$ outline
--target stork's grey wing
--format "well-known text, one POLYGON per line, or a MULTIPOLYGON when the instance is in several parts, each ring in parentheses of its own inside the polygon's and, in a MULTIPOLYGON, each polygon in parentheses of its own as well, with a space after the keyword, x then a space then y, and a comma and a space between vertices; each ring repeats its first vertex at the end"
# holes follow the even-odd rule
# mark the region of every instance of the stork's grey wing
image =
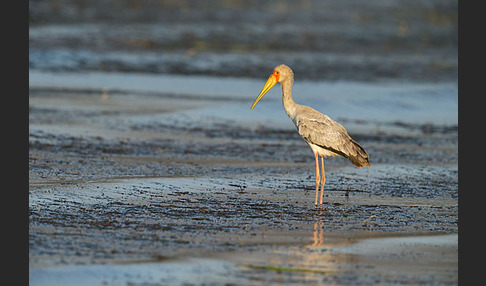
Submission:
POLYGON ((368 156, 364 149, 355 141, 350 137, 344 127, 327 116, 310 108, 297 116, 295 121, 299 134, 308 142, 323 148, 343 157, 348 158, 351 162, 357 166, 362 166, 369 165, 369 161, 368 156))
POLYGON ((346 157, 347 154, 345 146, 349 144, 349 140, 342 133, 338 131, 328 122, 318 121, 314 119, 304 118, 300 118, 296 123, 299 133, 307 142, 314 144, 333 152, 341 156, 346 157))

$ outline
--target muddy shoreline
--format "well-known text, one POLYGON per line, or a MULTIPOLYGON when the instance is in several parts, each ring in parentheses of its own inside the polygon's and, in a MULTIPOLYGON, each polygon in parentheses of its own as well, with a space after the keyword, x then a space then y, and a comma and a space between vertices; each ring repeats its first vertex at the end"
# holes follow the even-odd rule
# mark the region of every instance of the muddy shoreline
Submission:
MULTIPOLYGON (((327 181, 324 208, 316 210, 313 205, 314 181, 312 153, 294 129, 285 127, 288 118, 278 117, 279 122, 269 129, 267 119, 255 117, 249 122, 234 120, 226 109, 246 105, 240 97, 216 97, 146 93, 127 90, 122 92, 60 87, 31 86, 29 98, 29 261, 33 283, 43 281, 53 282, 54 277, 68 279, 95 265, 113 270, 114 276, 103 276, 98 282, 118 281, 118 271, 143 275, 153 267, 170 268, 183 260, 182 265, 196 272, 214 271, 208 283, 221 284, 228 275, 237 275, 227 281, 237 284, 282 283, 326 282, 340 284, 382 282, 430 281, 431 277, 443 285, 457 283, 457 245, 425 245, 423 251, 433 261, 422 267, 431 271, 412 270, 394 275, 400 265, 418 255, 411 250, 398 256, 388 253, 383 256, 339 253, 336 245, 352 245, 368 238, 456 235, 458 231, 457 152, 457 125, 430 122, 423 124, 391 120, 365 125, 360 120, 341 118, 354 138, 364 146, 372 158, 372 167, 356 169, 343 159, 326 160, 327 181), (304 261, 339 261, 330 273, 323 263, 300 264, 304 261), (393 260, 388 270, 376 271, 385 260, 393 260), (433 252, 436 247, 445 247, 441 253, 433 252), (141 269, 142 263, 155 263, 141 269), (359 264, 349 257, 360 257, 359 264), (357 278, 364 272, 367 278, 357 278), (203 259, 197 263, 190 259, 203 259), (448 264, 440 264, 446 258, 448 264)), ((145 278, 140 281, 163 285, 170 281, 197 284, 201 276, 189 278, 168 275, 159 279, 145 278)), ((270 101, 266 105, 279 112, 281 106, 270 101)), ((135 274, 121 284, 138 281, 135 274)))

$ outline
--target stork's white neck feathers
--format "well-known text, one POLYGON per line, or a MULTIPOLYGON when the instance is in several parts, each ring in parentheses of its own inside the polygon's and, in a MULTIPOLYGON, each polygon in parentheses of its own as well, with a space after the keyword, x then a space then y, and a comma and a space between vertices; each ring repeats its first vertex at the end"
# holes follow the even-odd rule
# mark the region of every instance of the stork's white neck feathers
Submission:
POLYGON ((283 106, 287 114, 291 119, 293 122, 297 114, 296 113, 297 105, 294 101, 291 95, 291 91, 293 82, 293 74, 289 74, 284 80, 279 83, 281 83, 282 93, 282 98, 283 106))

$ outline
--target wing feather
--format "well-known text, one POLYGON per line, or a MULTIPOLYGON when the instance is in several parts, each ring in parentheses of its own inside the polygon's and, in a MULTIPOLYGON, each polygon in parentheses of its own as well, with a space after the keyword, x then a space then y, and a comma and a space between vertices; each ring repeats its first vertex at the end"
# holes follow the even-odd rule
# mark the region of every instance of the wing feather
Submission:
POLYGON ((368 155, 365 151, 356 141, 351 138, 344 127, 326 115, 319 112, 309 107, 302 106, 303 110, 296 116, 294 121, 299 133, 306 142, 316 145, 329 151, 335 154, 349 159, 354 164, 357 166, 369 166, 369 162, 368 155))

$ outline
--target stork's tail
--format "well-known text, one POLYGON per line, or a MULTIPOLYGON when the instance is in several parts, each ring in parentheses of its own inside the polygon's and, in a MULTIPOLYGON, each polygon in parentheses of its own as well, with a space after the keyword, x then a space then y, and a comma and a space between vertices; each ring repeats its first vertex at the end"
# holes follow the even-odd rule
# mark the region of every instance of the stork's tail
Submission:
POLYGON ((369 158, 369 157, 365 150, 357 143, 353 140, 353 145, 352 149, 354 149, 350 152, 346 152, 347 154, 346 158, 350 160, 356 167, 363 167, 367 166, 370 167, 369 158))

